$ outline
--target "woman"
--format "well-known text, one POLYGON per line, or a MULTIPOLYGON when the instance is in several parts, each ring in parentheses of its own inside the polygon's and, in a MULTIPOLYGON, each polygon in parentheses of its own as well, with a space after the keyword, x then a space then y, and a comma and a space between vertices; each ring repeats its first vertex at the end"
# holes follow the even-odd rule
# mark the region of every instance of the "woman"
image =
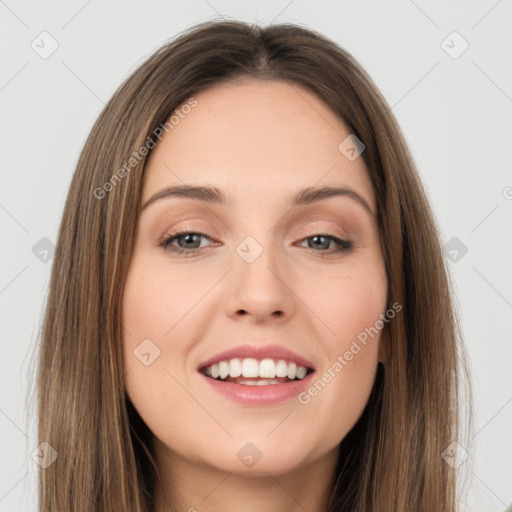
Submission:
POLYGON ((205 510, 412 511, 457 510, 455 450, 459 436, 459 373, 466 366, 434 218, 398 124, 371 79, 348 53, 316 32, 290 24, 259 27, 236 21, 214 21, 195 26, 158 51, 127 79, 103 110, 84 147, 70 187, 58 239, 43 330, 38 373, 39 435, 59 456, 40 473, 40 510, 150 511, 205 510))

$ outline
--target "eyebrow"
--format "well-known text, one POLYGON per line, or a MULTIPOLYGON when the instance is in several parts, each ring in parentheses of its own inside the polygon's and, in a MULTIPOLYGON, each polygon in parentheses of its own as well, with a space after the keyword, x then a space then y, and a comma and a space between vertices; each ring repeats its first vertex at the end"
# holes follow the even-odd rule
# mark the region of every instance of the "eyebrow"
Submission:
MULTIPOLYGON (((216 187, 211 186, 191 185, 173 185, 162 189, 157 192, 148 199, 141 208, 141 212, 153 203, 164 198, 177 197, 181 197, 193 199, 214 204, 219 204, 232 205, 233 201, 221 190, 216 187)), ((359 193, 352 189, 347 187, 323 187, 319 188, 307 187, 298 190, 291 198, 290 203, 291 207, 307 205, 329 198, 336 196, 343 196, 351 198, 361 206, 373 217, 374 213, 365 199, 359 193)))

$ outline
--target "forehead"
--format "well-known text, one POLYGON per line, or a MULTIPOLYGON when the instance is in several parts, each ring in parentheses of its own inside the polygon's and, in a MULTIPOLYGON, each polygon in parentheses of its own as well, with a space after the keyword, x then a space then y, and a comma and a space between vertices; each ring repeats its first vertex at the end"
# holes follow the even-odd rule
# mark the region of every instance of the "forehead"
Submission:
POLYGON ((358 190, 367 200, 370 205, 374 204, 373 190, 362 155, 351 162, 340 150, 339 146, 351 133, 345 123, 316 95, 300 85, 282 81, 269 81, 243 80, 236 83, 220 84, 194 95, 197 104, 192 108, 182 109, 178 108, 171 127, 154 149, 146 166, 142 202, 146 201, 154 192, 165 186, 177 184, 209 183, 225 190, 236 203, 249 201, 253 198, 289 197, 291 192, 303 187, 348 186, 358 190))

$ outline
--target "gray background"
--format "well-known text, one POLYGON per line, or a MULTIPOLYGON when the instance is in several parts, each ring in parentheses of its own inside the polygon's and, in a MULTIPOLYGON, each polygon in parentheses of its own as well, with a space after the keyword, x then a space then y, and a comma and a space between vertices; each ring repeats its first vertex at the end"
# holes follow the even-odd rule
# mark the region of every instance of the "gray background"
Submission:
POLYGON ((35 366, 32 357, 47 291, 52 253, 45 250, 54 243, 70 179, 85 139, 102 107, 125 77, 156 49, 185 28, 204 20, 224 16, 264 23, 289 21, 304 24, 333 39, 356 57, 382 91, 404 131, 436 213, 455 286, 471 364, 475 406, 475 426, 468 459, 459 467, 467 476, 468 495, 462 510, 481 512, 505 511, 512 503, 512 281, 512 157, 511 153, 512 117, 512 4, 510 0, 470 2, 355 1, 297 0, 237 2, 233 0, 152 1, 73 1, 47 2, 0 0, 0 82, 1 156, 0 223, 1 237, 0 294, 2 355, 0 359, 0 511, 36 511, 36 465, 31 455, 36 446, 34 413, 27 401, 35 366), (44 59, 52 44, 59 44, 55 52, 44 59))

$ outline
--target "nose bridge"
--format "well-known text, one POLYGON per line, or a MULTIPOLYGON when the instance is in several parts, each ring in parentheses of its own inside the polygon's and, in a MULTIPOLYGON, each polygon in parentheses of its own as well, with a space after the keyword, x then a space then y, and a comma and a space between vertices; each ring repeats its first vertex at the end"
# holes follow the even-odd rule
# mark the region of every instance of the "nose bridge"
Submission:
POLYGON ((238 228, 237 235, 242 237, 235 246, 235 251, 238 256, 246 266, 250 266, 257 262, 260 265, 267 265, 271 266, 277 264, 277 257, 280 251, 280 241, 276 238, 275 223, 275 217, 265 203, 256 203, 248 198, 245 198, 244 203, 245 208, 238 218, 238 228))
POLYGON ((269 316, 276 312, 286 315, 290 314, 293 303, 292 293, 286 283, 286 264, 281 258, 282 252, 271 232, 263 232, 246 236, 236 247, 235 271, 232 276, 233 282, 228 303, 229 310, 232 314, 242 310, 247 314, 259 317, 269 316))

